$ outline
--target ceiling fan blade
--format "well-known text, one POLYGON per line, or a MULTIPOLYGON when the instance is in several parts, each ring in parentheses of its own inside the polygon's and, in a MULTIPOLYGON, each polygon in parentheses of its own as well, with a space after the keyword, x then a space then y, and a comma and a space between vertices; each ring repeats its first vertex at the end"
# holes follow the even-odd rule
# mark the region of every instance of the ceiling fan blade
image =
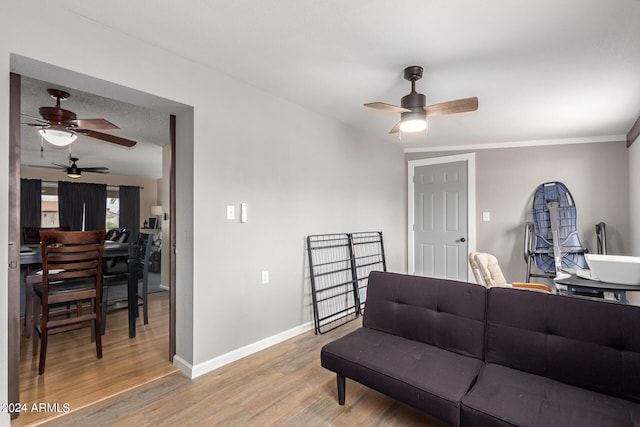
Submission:
MULTIPOLYGON (((55 164, 57 166, 48 166, 31 164, 27 164, 25 165, 21 165, 24 166, 38 168, 45 168, 50 169, 61 170, 63 169, 61 166, 63 165, 55 164)), ((64 166, 64 171, 65 169, 66 171, 67 166, 64 166)))
POLYGON ((138 142, 131 140, 108 134, 89 129, 76 129, 76 132, 94 138, 126 147, 130 148, 136 145, 138 142))
POLYGON ((65 165, 57 163, 52 162, 52 164, 58 167, 59 168, 67 169, 69 166, 70 165, 65 165))
MULTIPOLYGON (((27 117, 34 120, 42 123, 48 125, 49 123, 48 121, 41 118, 36 117, 22 113, 21 114, 22 116, 27 117)), ((42 125, 38 125, 36 126, 40 126, 42 125)), ((37 124, 32 124, 35 125, 37 124)))
POLYGON ((101 173, 108 173, 109 169, 108 167, 81 167, 82 171, 92 172, 101 173))
POLYGON ((95 130, 96 129, 120 129, 118 126, 112 123, 105 119, 79 119, 70 121, 70 123, 81 129, 95 130))
POLYGON ((410 112, 411 110, 390 104, 385 103, 381 102, 374 102, 370 103, 364 104, 365 107, 367 107, 383 111, 395 113, 410 112))
POLYGON ((471 97, 430 105, 425 107, 427 117, 444 115, 453 114, 472 111, 476 111, 478 108, 478 97, 471 97))
POLYGON ((394 134, 399 132, 400 130, 400 128, 401 122, 398 122, 389 132, 389 134, 394 134))
POLYGON ((104 168, 105 170, 101 170, 102 168, 86 168, 82 167, 84 168, 80 168, 82 172, 93 173, 98 173, 107 174, 109 173, 108 168, 104 168))

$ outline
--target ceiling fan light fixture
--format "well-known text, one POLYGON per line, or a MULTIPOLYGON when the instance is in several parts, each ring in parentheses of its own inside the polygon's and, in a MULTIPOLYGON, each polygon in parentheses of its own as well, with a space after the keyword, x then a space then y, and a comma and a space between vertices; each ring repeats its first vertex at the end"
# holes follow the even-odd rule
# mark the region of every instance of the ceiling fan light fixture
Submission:
POLYGON ((77 179, 81 177, 81 169, 77 167, 77 166, 74 161, 71 166, 67 168, 67 176, 70 178, 77 179))
POLYGON ((48 128, 41 128, 38 132, 46 141, 55 146, 62 147, 67 146, 74 142, 77 138, 77 135, 65 129, 48 128))
POLYGON ((417 113, 403 113, 402 121, 400 125, 400 132, 413 133, 422 131, 427 128, 427 123, 426 118, 423 114, 417 113))
POLYGON ((427 130, 427 117, 454 114, 478 110, 478 97, 473 97, 438 103, 439 104, 426 105, 426 95, 416 92, 416 81, 420 80, 423 76, 423 68, 419 66, 410 66, 404 69, 404 78, 411 83, 411 92, 401 98, 401 102, 400 106, 389 104, 382 102, 373 102, 364 104, 365 107, 373 108, 382 111, 401 114, 401 119, 389 132, 389 134, 395 134, 399 132, 414 133, 427 130))

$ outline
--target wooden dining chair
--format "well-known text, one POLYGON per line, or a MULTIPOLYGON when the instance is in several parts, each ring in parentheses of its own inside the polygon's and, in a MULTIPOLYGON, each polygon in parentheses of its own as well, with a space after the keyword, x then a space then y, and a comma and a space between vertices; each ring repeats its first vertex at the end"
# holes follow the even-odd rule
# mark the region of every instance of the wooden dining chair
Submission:
POLYGON ((40 353, 38 370, 39 374, 44 374, 48 335, 86 327, 92 327, 91 336, 96 344, 97 359, 102 358, 101 332, 101 298, 102 275, 105 229, 95 231, 40 231, 42 258, 42 282, 33 284, 33 296, 35 304, 34 314, 33 355, 36 355, 39 347, 40 353), (85 301, 89 301, 89 312, 84 312, 85 301), (75 310, 69 310, 70 306, 74 306, 75 310), (64 310, 55 310, 61 306, 64 310))

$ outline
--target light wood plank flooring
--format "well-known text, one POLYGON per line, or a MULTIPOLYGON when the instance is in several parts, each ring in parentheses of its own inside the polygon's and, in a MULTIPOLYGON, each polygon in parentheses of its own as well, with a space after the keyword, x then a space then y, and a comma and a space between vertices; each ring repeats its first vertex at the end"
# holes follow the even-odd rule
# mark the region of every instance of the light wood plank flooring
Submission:
POLYGON ((21 335, 20 400, 29 410, 12 422, 12 427, 36 424, 61 415, 51 407, 40 412, 29 411, 34 403, 59 404, 61 411, 66 403, 74 411, 167 375, 178 371, 168 360, 169 298, 168 291, 149 294, 149 325, 143 325, 141 317, 137 320, 137 335, 135 339, 128 339, 127 311, 123 310, 108 315, 106 332, 103 338, 103 359, 96 359, 95 344, 90 342, 90 332, 88 328, 49 336, 45 374, 37 374, 38 356, 32 357, 32 339, 21 335))
POLYGON ((179 373, 174 373, 134 389, 55 419, 50 425, 63 426, 133 425, 137 426, 178 425, 201 426, 265 426, 269 425, 300 426, 406 426, 410 425, 442 426, 422 413, 347 379, 346 405, 338 406, 335 374, 320 367, 320 348, 326 343, 349 332, 359 326, 361 321, 357 320, 324 335, 314 335, 313 330, 192 380, 179 373))

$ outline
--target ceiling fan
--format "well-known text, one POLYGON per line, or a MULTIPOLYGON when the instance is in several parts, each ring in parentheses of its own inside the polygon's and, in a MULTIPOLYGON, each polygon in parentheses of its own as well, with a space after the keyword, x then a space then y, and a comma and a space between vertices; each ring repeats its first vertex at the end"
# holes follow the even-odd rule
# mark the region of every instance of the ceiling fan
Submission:
POLYGON ((80 160, 75 157, 69 157, 69 165, 65 165, 57 163, 52 163, 53 165, 62 170, 67 172, 67 176, 71 178, 79 178, 82 174, 82 172, 86 172, 108 174, 110 170, 106 167, 87 167, 81 168, 76 165, 76 162, 80 160))
POLYGON ((43 106, 38 109, 42 119, 24 114, 23 115, 34 120, 38 123, 22 123, 27 125, 41 128, 39 132, 45 139, 55 145, 64 146, 71 144, 76 139, 78 135, 83 135, 129 148, 136 145, 136 141, 97 131, 98 129, 103 130, 109 129, 112 130, 121 128, 105 119, 78 119, 74 112, 61 108, 61 101, 67 100, 71 95, 67 92, 56 89, 47 89, 47 91, 52 98, 56 100, 56 107, 43 106))
POLYGON ((455 100, 426 106, 426 95, 416 92, 415 87, 415 82, 423 77, 423 68, 419 66, 411 66, 404 69, 404 78, 411 82, 411 93, 401 98, 401 106, 394 105, 381 102, 375 102, 364 104, 364 106, 387 112, 397 113, 401 113, 401 120, 390 130, 390 134, 401 132, 418 132, 426 129, 427 125, 427 118, 434 116, 446 115, 474 111, 478 110, 478 97, 473 97, 455 100))

